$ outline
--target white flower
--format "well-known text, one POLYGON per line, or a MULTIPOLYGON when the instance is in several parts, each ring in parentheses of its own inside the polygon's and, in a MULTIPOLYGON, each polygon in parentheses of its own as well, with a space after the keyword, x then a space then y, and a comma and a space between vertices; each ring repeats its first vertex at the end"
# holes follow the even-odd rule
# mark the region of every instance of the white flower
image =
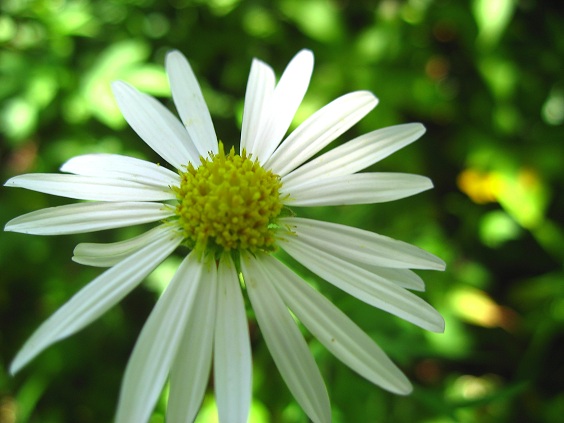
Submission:
POLYGON ((444 331, 444 320, 432 307, 406 289, 424 290, 423 282, 410 268, 444 270, 443 261, 414 246, 353 227, 295 217, 287 207, 376 203, 403 198, 433 187, 426 177, 391 173, 357 173, 420 137, 425 131, 421 124, 398 125, 368 133, 309 160, 374 108, 378 101, 371 92, 361 91, 343 95, 318 111, 282 140, 308 87, 313 65, 313 54, 305 49, 295 56, 276 85, 273 70, 262 61, 253 60, 246 93, 240 152, 225 151, 217 139, 210 115, 193 72, 181 52, 170 52, 166 64, 174 101, 182 122, 154 99, 119 81, 112 86, 119 106, 127 122, 149 146, 176 169, 176 173, 156 164, 120 155, 96 154, 74 157, 62 166, 63 174, 32 174, 13 177, 5 184, 90 202, 43 209, 15 218, 5 226, 8 231, 45 235, 80 233, 160 221, 157 227, 133 239, 109 244, 78 244, 72 260, 83 264, 109 268, 80 291, 37 329, 19 352, 10 367, 13 374, 51 344, 82 329, 127 295, 160 263, 182 244, 190 250, 146 322, 129 360, 122 385, 116 422, 146 423, 168 377, 171 382, 167 416, 169 422, 193 421, 198 411, 206 388, 212 357, 220 422, 247 422, 251 398, 251 353, 242 287, 246 289, 266 342, 285 383, 313 422, 330 422, 331 414, 328 396, 320 372, 289 310, 341 361, 370 381, 394 393, 409 394, 412 385, 379 347, 348 317, 270 253, 279 248, 324 279, 361 300, 433 332, 444 331))

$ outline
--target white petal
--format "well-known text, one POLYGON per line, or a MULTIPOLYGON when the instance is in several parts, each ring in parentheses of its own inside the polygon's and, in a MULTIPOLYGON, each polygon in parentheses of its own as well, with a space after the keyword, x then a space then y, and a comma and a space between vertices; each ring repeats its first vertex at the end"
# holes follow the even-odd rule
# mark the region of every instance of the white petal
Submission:
POLYGON ((69 160, 61 167, 60 171, 86 176, 113 178, 123 180, 137 182, 146 185, 151 185, 164 188, 174 186, 178 186, 180 182, 180 178, 178 174, 162 166, 143 160, 131 157, 113 154, 100 154, 90 154, 77 156, 69 160))
POLYGON ((249 334, 244 302, 236 270, 234 265, 229 255, 225 255, 219 262, 218 275, 217 310, 214 340, 214 382, 219 418, 220 422, 247 422, 251 402, 252 388, 252 364, 249 334))
POLYGON ((360 91, 347 94, 333 101, 318 111, 294 130, 265 163, 265 167, 271 170, 276 174, 283 177, 309 159, 336 138, 355 124, 377 105, 378 101, 372 93, 365 91, 360 91))
POLYGON ((348 249, 341 250, 332 248, 324 249, 331 254, 349 261, 371 273, 375 279, 384 279, 406 289, 418 291, 425 291, 425 284, 422 278, 414 272, 412 270, 406 269, 391 268, 373 265, 373 264, 355 260, 351 257, 355 254, 348 249), (347 252, 343 255, 339 253, 343 251, 347 252))
POLYGON ((125 119, 138 135, 158 154, 177 169, 182 170, 190 161, 194 164, 199 163, 199 154, 190 137, 181 123, 170 111, 155 99, 138 91, 122 81, 112 83, 113 92, 119 107, 125 119))
POLYGON ((378 266, 374 266, 366 263, 358 262, 348 259, 350 261, 373 274, 378 278, 385 279, 403 288, 419 291, 425 291, 425 285, 423 279, 414 272, 408 269, 401 269, 387 268, 378 266))
POLYGON ((168 375, 182 339, 187 331, 187 322, 195 303, 201 300, 198 295, 198 288, 201 284, 208 282, 202 279, 203 270, 196 254, 190 254, 184 260, 151 313, 140 334, 128 363, 122 384, 116 417, 116 423, 136 423, 149 421, 148 420, 168 375))
POLYGON ((145 185, 135 182, 110 178, 83 176, 79 175, 34 173, 21 175, 11 178, 6 182, 4 186, 24 188, 53 195, 82 200, 105 201, 161 201, 175 199, 176 195, 170 188, 145 185))
POLYGON ((371 232, 349 226, 316 220, 293 217, 279 219, 280 225, 288 225, 302 241, 321 249, 331 254, 347 259, 376 266, 399 268, 425 269, 444 270, 445 264, 441 259, 413 245, 371 232))
POLYGON ((304 339, 285 305, 273 285, 277 283, 270 272, 270 266, 261 257, 255 258, 246 253, 241 259, 241 263, 246 286, 259 326, 273 358, 285 382, 297 401, 312 421, 317 422, 331 422, 331 411, 327 392, 319 370, 310 352, 304 339))
POLYGON ((425 132, 425 128, 420 123, 411 123, 384 128, 368 133, 335 148, 305 164, 282 178, 283 183, 297 185, 324 177, 329 177, 341 175, 350 175, 370 166, 416 140, 425 132))
POLYGON ((397 316, 429 331, 444 332, 444 321, 441 315, 433 308, 419 297, 395 284, 377 276, 348 261, 332 255, 307 243, 299 235, 280 245, 291 256, 306 267, 324 279, 346 292, 367 303, 397 316))
POLYGON ((166 57, 166 68, 170 84, 174 102, 180 117, 185 127, 198 150, 201 156, 208 157, 209 152, 218 152, 218 144, 216 135, 210 114, 199 85, 195 76, 186 58, 178 51, 170 51, 166 57))
POLYGON ((217 286, 217 271, 215 261, 202 264, 202 274, 199 281, 185 281, 185 283, 192 283, 198 285, 197 300, 193 305, 181 342, 170 372, 170 392, 168 401, 167 416, 167 422, 193 422, 201 404, 207 385, 210 371, 216 310, 217 286))
POLYGON ((431 180, 425 176, 397 173, 359 173, 359 174, 336 176, 313 181, 294 186, 290 182, 289 186, 283 185, 281 195, 290 195, 284 203, 294 206, 328 206, 378 203, 392 201, 414 195, 433 187, 431 180))
POLYGON ((111 243, 80 243, 75 248, 72 260, 81 264, 99 267, 110 267, 115 265, 140 249, 160 238, 165 234, 176 231, 176 227, 169 224, 165 224, 156 227, 136 237, 123 241, 111 243))
POLYGON ((261 126, 261 130, 256 143, 254 143, 252 152, 262 164, 268 159, 279 144, 289 127, 300 104, 307 90, 313 69, 313 64, 314 60, 312 52, 308 50, 302 50, 290 61, 274 91, 267 116, 268 122, 261 126))
POLYGON ((254 59, 252 63, 246 90, 242 126, 240 148, 241 154, 244 148, 249 153, 253 153, 255 144, 259 142, 257 138, 263 127, 267 127, 269 107, 275 87, 275 76, 273 70, 266 64, 260 60, 254 59))
POLYGON ((285 302, 298 318, 322 344, 338 358, 358 373, 372 382, 392 392, 399 394, 408 394, 411 390, 411 383, 378 346, 353 322, 327 299, 287 267, 272 257, 266 257, 265 261, 269 262, 269 271, 276 282, 275 286, 285 302))
POLYGON ((134 288, 161 262, 174 251, 181 241, 182 237, 175 237, 171 234, 163 237, 142 249, 103 273, 83 288, 41 325, 27 341, 12 362, 10 372, 14 374, 48 346, 75 333, 96 319, 124 297, 134 288))
POLYGON ((57 235, 89 232, 152 222, 166 218, 174 214, 174 209, 161 203, 139 202, 120 202, 118 203, 81 203, 48 208, 28 213, 13 219, 6 224, 5 230, 29 234, 42 235, 57 235))

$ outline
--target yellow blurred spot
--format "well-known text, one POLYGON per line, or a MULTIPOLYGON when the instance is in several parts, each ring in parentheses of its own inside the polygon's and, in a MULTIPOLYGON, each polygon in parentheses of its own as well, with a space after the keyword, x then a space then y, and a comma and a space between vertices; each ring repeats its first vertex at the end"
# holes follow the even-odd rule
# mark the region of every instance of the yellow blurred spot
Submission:
POLYGON ((511 330, 516 325, 516 316, 513 311, 505 307, 499 305, 484 292, 480 290, 468 287, 455 290, 450 294, 449 298, 453 312, 461 319, 476 325, 489 328, 500 327, 507 330, 511 330))
POLYGON ((528 167, 522 167, 515 172, 510 170, 485 172, 470 168, 461 172, 457 179, 457 184, 460 190, 470 197, 475 203, 482 204, 497 201, 509 215, 523 227, 527 229, 537 228, 544 220, 544 214, 549 198, 548 190, 535 169, 528 167))
POLYGON ((457 179, 457 184, 460 190, 470 197, 476 204, 483 204, 497 201, 497 197, 502 189, 502 181, 498 174, 491 172, 483 172, 473 169, 467 169, 460 173, 457 179))
POLYGON ((453 392, 452 391, 453 396, 460 397, 466 400, 475 400, 493 394, 496 390, 498 384, 499 386, 499 376, 490 374, 480 377, 469 375, 463 375, 457 378, 454 383, 452 388, 453 392))
POLYGON ((14 398, 6 396, 6 397, 0 398, 0 422, 5 423, 16 423, 17 407, 14 398))

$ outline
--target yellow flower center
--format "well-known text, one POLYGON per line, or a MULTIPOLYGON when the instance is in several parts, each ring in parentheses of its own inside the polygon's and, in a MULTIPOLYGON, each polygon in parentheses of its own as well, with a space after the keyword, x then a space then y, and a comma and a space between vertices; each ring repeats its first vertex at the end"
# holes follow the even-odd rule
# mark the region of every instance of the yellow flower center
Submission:
POLYGON ((196 169, 190 162, 186 171, 182 173, 180 186, 174 188, 178 199, 177 213, 189 247, 197 250, 218 252, 235 250, 264 251, 273 251, 275 242, 274 231, 276 227, 275 222, 283 207, 279 193, 281 184, 279 176, 265 169, 243 151, 242 155, 235 154, 234 148, 226 155, 220 142, 218 154, 211 154, 209 158, 200 158, 201 164, 196 169))

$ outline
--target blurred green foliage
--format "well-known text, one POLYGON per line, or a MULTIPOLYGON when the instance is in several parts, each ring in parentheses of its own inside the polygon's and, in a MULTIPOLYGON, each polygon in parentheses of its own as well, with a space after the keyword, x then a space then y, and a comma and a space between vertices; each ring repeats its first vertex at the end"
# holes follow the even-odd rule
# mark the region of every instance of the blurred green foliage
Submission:
MULTIPOLYGON (((327 383, 332 402, 335 423, 362 422, 559 422, 564 414, 564 333, 563 234, 564 82, 564 12, 561 3, 535 0, 357 0, 166 0, 5 0, 0 7, 0 143, 1 180, 26 172, 54 172, 68 157, 89 152, 112 152, 159 160, 125 124, 112 98, 108 83, 119 78, 171 104, 163 63, 165 52, 178 48, 189 58, 202 86, 219 135, 226 144, 237 144, 243 97, 251 59, 258 56, 280 72, 299 48, 312 48, 317 58, 312 83, 294 124, 334 98, 352 90, 369 89, 380 98, 380 106, 338 142, 390 124, 420 121, 429 129, 423 139, 373 167, 378 170, 419 173, 433 177, 434 191, 393 203, 364 207, 320 208, 299 213, 362 227, 419 245, 443 257, 449 265, 445 273, 424 272, 428 292, 421 294, 447 318, 446 334, 430 334, 349 297, 302 270, 305 276, 371 335, 409 375, 416 388, 410 397, 397 397, 379 389, 355 375, 306 334, 327 383)), ((7 375, 7 365, 36 326, 99 272, 69 261, 75 243, 118 240, 137 233, 135 228, 69 237, 42 238, 10 233, 0 234, 0 422, 83 423, 112 421, 120 382, 129 352, 159 290, 173 272, 177 256, 164 263, 145 284, 89 328, 49 349, 15 377, 7 375)), ((252 422, 307 422, 280 379, 256 326, 251 326, 255 370, 252 422)), ((1 223, 23 213, 69 202, 24 190, 1 189, 1 223)), ((198 422, 216 422, 211 386, 198 422)), ((151 422, 164 422, 165 394, 151 422)))

